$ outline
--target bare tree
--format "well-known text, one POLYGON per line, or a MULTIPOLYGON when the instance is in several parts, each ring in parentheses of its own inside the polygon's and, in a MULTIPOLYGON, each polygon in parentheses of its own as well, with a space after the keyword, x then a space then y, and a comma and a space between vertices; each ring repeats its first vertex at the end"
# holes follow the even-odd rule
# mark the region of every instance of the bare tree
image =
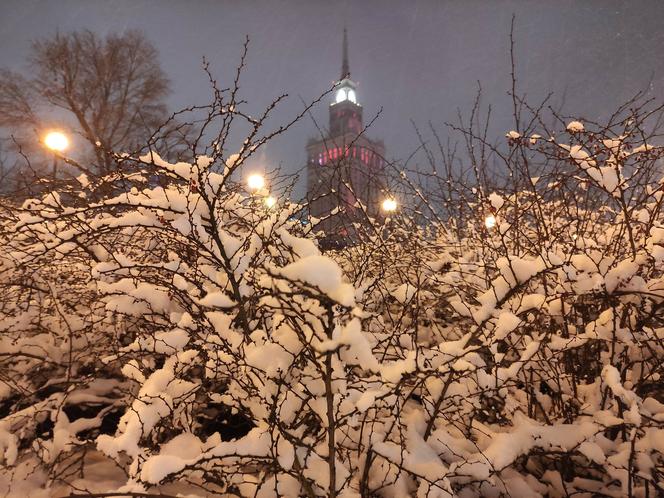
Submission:
POLYGON ((169 91, 169 82, 159 64, 157 50, 140 31, 129 31, 119 34, 111 34, 103 39, 91 31, 80 31, 39 40, 33 43, 30 61, 30 75, 24 75, 6 69, 0 72, 0 124, 28 135, 41 133, 55 118, 65 120, 89 146, 92 164, 97 172, 103 175, 113 169, 113 160, 103 150, 133 150, 140 144, 144 144, 158 125, 166 120, 166 107, 163 101, 169 91))

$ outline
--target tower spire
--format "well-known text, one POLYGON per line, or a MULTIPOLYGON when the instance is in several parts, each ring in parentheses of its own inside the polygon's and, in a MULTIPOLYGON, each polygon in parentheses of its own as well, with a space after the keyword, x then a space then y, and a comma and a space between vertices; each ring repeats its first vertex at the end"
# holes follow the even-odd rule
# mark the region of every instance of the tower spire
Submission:
POLYGON ((342 61, 341 80, 349 77, 350 72, 349 68, 348 53, 348 47, 347 30, 344 26, 343 35, 342 61))

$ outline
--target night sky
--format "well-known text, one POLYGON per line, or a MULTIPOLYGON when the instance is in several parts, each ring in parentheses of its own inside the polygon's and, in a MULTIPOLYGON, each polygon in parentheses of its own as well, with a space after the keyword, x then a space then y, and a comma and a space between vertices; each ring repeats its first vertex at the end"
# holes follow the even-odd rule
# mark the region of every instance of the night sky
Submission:
MULTIPOLYGON (((493 106, 494 123, 491 134, 498 136, 511 128, 510 105, 509 31, 512 14, 516 14, 517 69, 520 89, 534 102, 550 91, 556 93, 555 104, 564 103, 564 113, 593 118, 604 116, 637 91, 645 89, 655 98, 664 98, 664 2, 660 1, 450 1, 277 1, 57 0, 0 0, 0 66, 22 69, 33 38, 79 29, 89 29, 101 34, 131 28, 141 28, 159 50, 162 66, 171 79, 173 92, 168 103, 175 109, 189 104, 209 102, 209 88, 201 68, 201 58, 206 55, 222 84, 233 76, 245 34, 251 37, 248 65, 242 85, 243 95, 250 103, 250 110, 257 112, 283 91, 291 95, 277 117, 284 120, 301 110, 301 99, 310 99, 327 89, 340 73, 342 31, 345 24, 349 30, 351 75, 359 84, 358 96, 368 118, 383 107, 383 114, 368 135, 385 140, 388 158, 404 159, 418 146, 410 120, 425 128, 430 120, 445 136, 444 122, 454 120, 458 109, 469 112, 479 80, 483 88, 483 103, 493 106)), ((259 159, 267 169, 280 163, 292 172, 305 163, 304 144, 316 131, 309 118, 280 139, 270 144, 259 159)), ((327 101, 313 113, 319 123, 327 124, 327 101)))

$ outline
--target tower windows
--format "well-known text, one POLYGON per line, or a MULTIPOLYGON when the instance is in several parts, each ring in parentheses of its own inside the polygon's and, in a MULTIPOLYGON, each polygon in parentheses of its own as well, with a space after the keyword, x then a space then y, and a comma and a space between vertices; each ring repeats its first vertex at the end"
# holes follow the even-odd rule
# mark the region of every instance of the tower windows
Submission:
POLYGON ((336 91, 335 102, 339 103, 347 100, 353 103, 357 103, 357 99, 355 89, 343 87, 336 91))

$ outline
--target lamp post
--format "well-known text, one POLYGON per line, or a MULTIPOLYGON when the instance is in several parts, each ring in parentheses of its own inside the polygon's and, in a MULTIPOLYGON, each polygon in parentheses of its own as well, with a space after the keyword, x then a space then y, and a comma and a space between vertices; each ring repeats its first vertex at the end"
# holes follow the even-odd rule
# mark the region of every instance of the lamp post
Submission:
POLYGON ((53 160, 53 179, 55 179, 57 174, 57 167, 58 153, 61 153, 69 147, 69 138, 61 131, 54 130, 47 133, 44 137, 43 142, 46 147, 53 152, 54 159, 53 160))
POLYGON ((383 214, 381 232, 384 237, 389 237, 393 231, 395 227, 394 219, 390 217, 397 211, 399 206, 397 200, 393 197, 389 196, 385 197, 381 203, 380 207, 383 214))

